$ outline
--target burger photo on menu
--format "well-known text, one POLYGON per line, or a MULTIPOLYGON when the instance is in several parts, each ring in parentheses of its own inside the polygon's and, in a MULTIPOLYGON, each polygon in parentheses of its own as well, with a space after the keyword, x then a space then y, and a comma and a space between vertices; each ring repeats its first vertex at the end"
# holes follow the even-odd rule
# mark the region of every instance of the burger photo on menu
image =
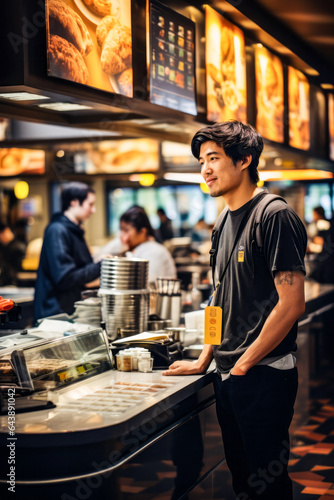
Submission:
POLYGON ((206 66, 207 92, 207 118, 211 121, 222 121, 231 119, 235 119, 241 121, 246 121, 246 73, 245 50, 244 36, 241 30, 225 19, 211 7, 206 6, 205 10, 206 66))
POLYGON ((283 65, 279 58, 273 54, 260 44, 255 47, 255 63, 256 85, 256 102, 257 110, 256 127, 259 133, 266 138, 278 142, 284 142, 284 122, 283 118, 284 104, 283 65))
POLYGON ((132 97, 133 93, 132 64, 131 4, 131 0, 46 0, 47 41, 48 71, 49 76, 57 77, 103 90, 132 97))

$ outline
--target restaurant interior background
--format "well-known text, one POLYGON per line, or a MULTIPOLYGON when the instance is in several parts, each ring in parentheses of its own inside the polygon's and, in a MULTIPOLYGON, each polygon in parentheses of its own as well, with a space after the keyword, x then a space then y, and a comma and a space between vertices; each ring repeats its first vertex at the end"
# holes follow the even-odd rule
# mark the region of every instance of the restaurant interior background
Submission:
POLYGON ((97 192, 97 212, 86 225, 86 237, 93 250, 117 234, 120 214, 135 202, 144 206, 155 229, 160 225, 156 210, 161 205, 172 220, 175 236, 186 236, 199 219, 204 218, 207 224, 213 224, 222 207, 221 202, 210 198, 200 178, 198 163, 192 158, 189 145, 193 134, 205 124, 230 119, 248 121, 256 127, 265 139, 265 148, 259 167, 261 183, 272 192, 282 194, 306 223, 312 222, 312 207, 322 205, 329 220, 333 216, 334 198, 333 182, 334 160, 334 77, 333 34, 334 9, 330 1, 231 1, 191 2, 181 1, 160 3, 154 0, 129 0, 113 3, 113 16, 90 10, 85 0, 17 0, 0 7, 3 39, 1 55, 0 98, 1 135, 0 156, 0 221, 14 226, 18 219, 27 219, 27 235, 31 250, 25 261, 21 284, 31 284, 37 267, 41 239, 52 214, 59 209, 60 185, 70 180, 82 180, 92 185, 97 192))

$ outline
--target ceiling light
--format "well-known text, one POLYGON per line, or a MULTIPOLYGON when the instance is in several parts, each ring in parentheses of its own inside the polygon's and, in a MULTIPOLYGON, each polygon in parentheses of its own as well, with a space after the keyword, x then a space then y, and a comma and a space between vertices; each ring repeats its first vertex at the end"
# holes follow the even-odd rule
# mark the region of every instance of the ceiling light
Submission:
POLYGON ((306 180, 329 179, 334 177, 334 175, 332 172, 320 170, 312 169, 295 169, 286 171, 276 170, 270 171, 268 170, 259 172, 259 176, 261 181, 278 181, 289 180, 293 181, 300 180, 306 180))
POLYGON ((319 76, 320 73, 316 70, 312 68, 307 68, 306 70, 305 68, 305 73, 306 73, 311 76, 319 76))
POLYGON ((12 93, 0 93, 0 98, 2 98, 11 100, 16 101, 28 101, 41 100, 50 99, 49 97, 31 93, 25 92, 16 92, 12 93))
POLYGON ((203 182, 203 178, 201 174, 199 172, 198 174, 194 173, 184 173, 177 172, 173 173, 165 173, 163 177, 167 180, 179 182, 185 182, 197 184, 201 184, 203 182))
POLYGON ((21 200, 27 198, 27 197, 29 193, 29 186, 27 182, 25 181, 20 181, 16 183, 14 187, 14 193, 16 197, 16 198, 21 200))
POLYGON ((66 103, 59 102, 54 103, 42 104, 37 105, 41 108, 48 109, 55 111, 72 111, 90 109, 94 109, 90 106, 88 106, 74 103, 70 103, 64 102, 66 103))
POLYGON ((325 83, 321 84, 321 87, 326 90, 330 90, 334 89, 334 85, 329 83, 325 83))
POLYGON ((283 162, 281 158, 278 157, 274 159, 274 165, 278 167, 282 166, 283 162))

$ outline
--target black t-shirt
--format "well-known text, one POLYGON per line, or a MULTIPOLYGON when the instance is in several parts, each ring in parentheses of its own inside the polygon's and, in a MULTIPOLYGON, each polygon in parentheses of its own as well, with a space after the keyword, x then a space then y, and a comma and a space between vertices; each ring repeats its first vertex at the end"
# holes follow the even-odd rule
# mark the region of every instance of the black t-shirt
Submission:
MULTIPOLYGON (((266 319, 278 301, 278 297, 274 282, 275 273, 279 271, 299 271, 305 274, 304 257, 306 249, 307 237, 305 229, 299 218, 291 208, 281 200, 276 200, 268 205, 263 214, 261 222, 263 246, 260 252, 257 244, 254 229, 256 206, 252 211, 235 248, 221 284, 217 290, 212 305, 222 306, 223 312, 223 323, 222 342, 220 346, 214 346, 213 350, 218 370, 223 373, 229 371, 251 343, 257 338, 261 331, 266 319)), ((255 201, 256 197, 236 211, 228 211, 226 220, 220 236, 215 269, 215 282, 217 283, 229 257, 241 222, 250 204, 255 201)), ((284 355, 296 349, 297 321, 285 338, 267 357, 284 355)))

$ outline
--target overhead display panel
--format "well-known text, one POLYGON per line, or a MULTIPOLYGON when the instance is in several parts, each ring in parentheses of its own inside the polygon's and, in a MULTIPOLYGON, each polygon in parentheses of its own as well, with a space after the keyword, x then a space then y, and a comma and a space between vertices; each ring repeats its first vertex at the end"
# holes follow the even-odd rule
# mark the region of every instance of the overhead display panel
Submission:
POLYGON ((119 140, 94 142, 90 142, 86 144, 84 149, 79 152, 75 152, 73 156, 74 166, 74 172, 81 174, 115 174, 149 172, 157 171, 159 168, 159 142, 151 139, 129 139, 127 140, 119 140))
POLYGON ((308 150, 310 146, 310 101, 309 97, 310 89, 308 81, 304 74, 298 70, 290 66, 288 67, 288 89, 289 107, 289 142, 290 146, 304 150, 308 150))
POLYGON ((211 121, 223 121, 233 119, 245 122, 247 118, 246 109, 247 102, 246 97, 246 74, 245 47, 244 36, 241 30, 225 19, 213 9, 206 5, 205 25, 206 41, 206 70, 207 92, 207 118, 211 121))
POLYGON ((39 175, 45 173, 45 151, 41 150, 17 148, 2 148, 0 151, 0 176, 2 177, 6 176, 27 175, 39 175))
POLYGON ((278 142, 284 142, 284 91, 283 66, 280 59, 260 44, 255 46, 255 63, 256 85, 256 104, 257 110, 256 127, 259 133, 266 138, 278 142))
POLYGON ((150 101, 155 104, 178 110, 193 115, 197 114, 195 86, 195 23, 169 8, 154 0, 150 0, 149 5, 148 29, 149 37, 147 46, 148 54, 150 82, 149 86, 150 94, 150 101))
POLYGON ((328 97, 328 112, 329 132, 330 153, 329 155, 331 160, 334 161, 334 94, 329 94, 328 97))
POLYGON ((105 0, 101 1, 89 0, 46 0, 47 47, 48 75, 68 80, 99 89, 132 97, 133 93, 132 62, 131 0, 105 0))

